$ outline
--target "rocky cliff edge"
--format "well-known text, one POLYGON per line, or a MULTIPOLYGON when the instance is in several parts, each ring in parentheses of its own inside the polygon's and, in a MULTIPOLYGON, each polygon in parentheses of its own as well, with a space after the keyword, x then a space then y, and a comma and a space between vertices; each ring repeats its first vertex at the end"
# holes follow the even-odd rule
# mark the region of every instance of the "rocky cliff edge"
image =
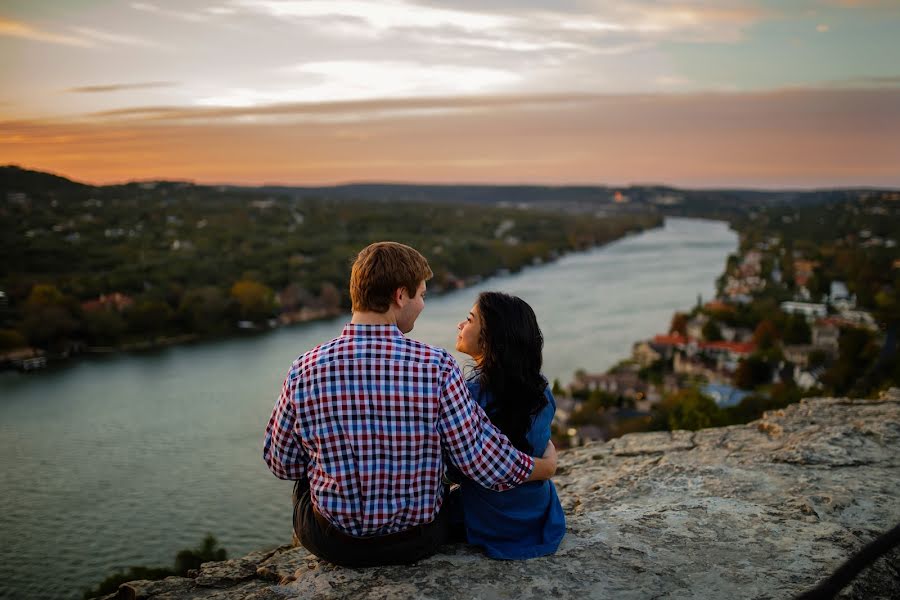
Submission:
MULTIPOLYGON (((354 570, 331 566, 302 549, 285 546, 223 562, 205 563, 195 577, 126 583, 107 599, 157 599, 251 600, 392 598, 453 599, 467 598, 544 600, 554 597, 610 599, 699 598, 736 600, 789 598, 816 584, 859 548, 900 521, 900 390, 894 388, 875 401, 834 398, 808 399, 746 425, 704 430, 633 434, 602 444, 592 444, 562 453, 556 484, 568 518, 568 533, 555 556, 516 562, 495 561, 464 545, 447 546, 446 552, 411 566, 354 570)), ((900 598, 900 553, 896 549, 870 567, 843 591, 842 598, 900 598)))

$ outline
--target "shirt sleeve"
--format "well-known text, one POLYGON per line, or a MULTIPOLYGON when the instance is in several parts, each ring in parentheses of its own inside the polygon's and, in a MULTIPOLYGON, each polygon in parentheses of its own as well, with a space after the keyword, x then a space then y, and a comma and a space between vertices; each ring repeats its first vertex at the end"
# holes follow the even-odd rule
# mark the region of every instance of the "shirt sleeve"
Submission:
POLYGON ((507 438, 489 420, 480 406, 472 399, 456 361, 447 354, 447 360, 443 366, 441 374, 441 403, 438 427, 443 446, 452 463, 466 476, 484 487, 500 491, 512 488, 526 481, 534 468, 534 461, 530 456, 517 450, 507 438))
POLYGON ((266 429, 263 453, 263 458, 273 474, 282 479, 293 480, 305 479, 308 457, 295 432, 296 420, 295 406, 292 400, 292 393, 296 386, 295 370, 292 370, 285 379, 281 393, 278 398, 266 429))

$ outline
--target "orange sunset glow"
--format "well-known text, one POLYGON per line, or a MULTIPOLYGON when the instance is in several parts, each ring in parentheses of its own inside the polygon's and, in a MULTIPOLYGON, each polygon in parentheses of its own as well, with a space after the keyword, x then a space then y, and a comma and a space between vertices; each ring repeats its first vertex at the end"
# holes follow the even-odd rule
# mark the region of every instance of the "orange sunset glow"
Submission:
POLYGON ((0 163, 53 172, 97 185, 136 179, 185 179, 206 183, 326 185, 353 181, 584 184, 661 183, 693 187, 755 187, 900 186, 900 76, 887 54, 900 55, 898 8, 891 2, 809 2, 803 11, 758 2, 698 3, 490 3, 454 4, 398 2, 196 1, 181 3, 87 3, 77 12, 65 3, 7 5, 0 9, 0 43, 5 57, 0 112, 0 163))

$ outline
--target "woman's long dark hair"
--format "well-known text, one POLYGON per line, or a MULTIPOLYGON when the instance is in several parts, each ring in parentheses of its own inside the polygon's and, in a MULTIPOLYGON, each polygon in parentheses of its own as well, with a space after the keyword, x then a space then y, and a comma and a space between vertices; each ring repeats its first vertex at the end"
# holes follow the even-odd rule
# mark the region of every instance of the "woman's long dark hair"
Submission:
POLYGON ((548 402, 544 394, 547 382, 541 373, 542 361, 543 337, 532 308, 520 298, 497 292, 483 292, 478 296, 477 305, 481 321, 480 341, 482 358, 476 372, 482 389, 492 393, 495 401, 489 415, 492 421, 510 440, 516 448, 529 454, 535 453, 526 437, 534 418, 548 402))

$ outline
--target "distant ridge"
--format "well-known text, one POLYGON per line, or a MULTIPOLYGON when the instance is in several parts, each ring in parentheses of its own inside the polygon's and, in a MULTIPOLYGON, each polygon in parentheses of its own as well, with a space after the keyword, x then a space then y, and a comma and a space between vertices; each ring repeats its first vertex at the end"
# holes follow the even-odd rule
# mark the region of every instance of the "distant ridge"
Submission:
POLYGON ((306 197, 340 200, 367 200, 377 202, 419 202, 487 204, 512 203, 521 205, 588 206, 617 204, 616 194, 620 205, 639 209, 643 206, 658 207, 679 207, 696 210, 723 209, 728 211, 766 205, 789 204, 798 206, 843 201, 854 195, 870 192, 876 188, 841 188, 803 191, 788 190, 713 189, 693 190, 657 184, 623 186, 466 184, 356 183, 322 186, 263 185, 258 186, 199 184, 189 181, 167 180, 140 180, 104 186, 92 186, 49 173, 9 165, 0 167, 0 190, 13 192, 82 191, 99 187, 110 188, 154 185, 243 191, 299 198, 306 197))

